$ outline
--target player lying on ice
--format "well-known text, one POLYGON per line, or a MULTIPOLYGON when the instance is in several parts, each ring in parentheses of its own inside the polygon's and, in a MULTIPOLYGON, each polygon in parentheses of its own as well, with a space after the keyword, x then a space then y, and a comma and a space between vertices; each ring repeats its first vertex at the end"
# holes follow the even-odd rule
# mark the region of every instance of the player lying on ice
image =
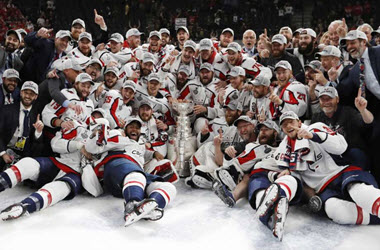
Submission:
POLYGON ((324 211, 329 218, 338 224, 380 224, 379 212, 380 208, 380 191, 374 178, 371 174, 354 165, 338 166, 334 161, 331 155, 339 155, 346 151, 347 144, 343 136, 332 131, 324 123, 317 123, 307 126, 302 123, 294 112, 289 111, 282 114, 280 118, 281 128, 286 135, 274 154, 273 163, 269 162, 266 168, 270 168, 270 165, 284 169, 273 183, 264 191, 259 189, 253 194, 258 202, 257 215, 261 222, 273 230, 273 234, 281 240, 284 232, 284 226, 288 210, 289 201, 296 200, 302 188, 301 181, 313 189, 322 198, 324 211))
POLYGON ((86 150, 93 154, 102 154, 102 158, 95 164, 95 172, 99 178, 103 178, 103 182, 106 189, 113 195, 117 197, 123 197, 125 201, 125 208, 124 217, 126 226, 136 222, 141 219, 157 220, 163 217, 163 209, 176 197, 176 189, 174 185, 168 182, 163 182, 162 177, 144 173, 143 168, 144 162, 154 157, 154 151, 146 150, 145 143, 139 140, 141 131, 142 122, 137 118, 132 117, 126 122, 125 131, 125 136, 118 130, 108 130, 108 121, 104 120, 103 124, 94 130, 85 146, 86 150))

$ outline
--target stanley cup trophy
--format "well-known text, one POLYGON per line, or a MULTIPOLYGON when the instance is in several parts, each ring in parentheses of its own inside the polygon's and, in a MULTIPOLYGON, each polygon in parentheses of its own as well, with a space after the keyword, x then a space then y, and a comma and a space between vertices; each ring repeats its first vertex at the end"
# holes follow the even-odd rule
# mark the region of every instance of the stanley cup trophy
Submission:
POLYGON ((189 162, 190 157, 195 153, 196 141, 195 136, 192 135, 191 124, 191 120, 189 114, 193 112, 194 106, 194 102, 177 102, 172 104, 173 109, 177 112, 176 122, 176 126, 171 143, 174 148, 172 157, 170 157, 175 167, 178 172, 180 177, 187 177, 190 175, 189 162))

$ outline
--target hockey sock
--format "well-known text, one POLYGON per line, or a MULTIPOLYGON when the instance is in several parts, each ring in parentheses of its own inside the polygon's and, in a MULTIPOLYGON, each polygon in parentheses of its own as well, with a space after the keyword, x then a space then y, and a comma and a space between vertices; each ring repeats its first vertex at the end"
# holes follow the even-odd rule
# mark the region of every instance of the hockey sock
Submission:
POLYGON ((329 198, 325 203, 325 211, 328 217, 338 224, 357 224, 368 225, 370 222, 370 214, 364 211, 361 207, 357 206, 354 202, 344 200, 336 198, 329 198))
POLYGON ((70 186, 66 182, 60 181, 55 181, 45 185, 40 189, 36 192, 32 194, 27 198, 20 202, 23 204, 27 204, 27 209, 29 213, 44 209, 57 203, 62 200, 70 194, 71 190, 70 186))
POLYGON ((126 202, 132 201, 132 200, 136 201, 140 201, 144 199, 144 192, 146 184, 146 177, 141 173, 137 172, 133 172, 129 174, 124 178, 124 184, 122 192, 123 192, 123 196, 126 202))
POLYGON ((40 166, 38 162, 32 158, 28 157, 22 159, 14 165, 4 171, 4 172, 0 173, 0 191, 2 191, 7 188, 11 188, 15 186, 19 183, 27 179, 36 180, 37 176, 38 178, 40 166))
POLYGON ((297 180, 293 177, 290 175, 286 175, 278 178, 275 182, 276 183, 280 185, 281 189, 280 188, 280 193, 282 197, 287 197, 290 202, 294 197, 297 191, 297 180))
POLYGON ((174 185, 170 183, 166 182, 154 182, 147 187, 147 192, 149 196, 149 198, 154 198, 158 204, 158 208, 162 208, 166 207, 169 203, 171 201, 175 198, 176 194, 176 189, 174 185))
POLYGON ((364 183, 355 183, 351 185, 350 185, 348 189, 348 191, 351 197, 355 203, 359 206, 363 208, 363 210, 376 216, 379 216, 380 204, 380 190, 371 185, 368 185, 364 183))
MULTIPOLYGON (((10 179, 8 174, 5 172, 1 172, 0 175, 0 192, 6 190, 4 189, 10 188, 12 187, 12 183, 11 179, 10 179)), ((6 172, 8 170, 7 168, 6 172)))

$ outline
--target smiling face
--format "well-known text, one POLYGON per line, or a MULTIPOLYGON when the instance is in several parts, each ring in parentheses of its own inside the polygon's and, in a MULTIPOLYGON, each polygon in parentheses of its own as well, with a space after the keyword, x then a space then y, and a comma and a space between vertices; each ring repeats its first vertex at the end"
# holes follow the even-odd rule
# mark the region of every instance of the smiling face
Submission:
POLYGON ((9 93, 12 93, 15 89, 16 88, 18 83, 18 80, 19 79, 11 77, 13 78, 3 78, 3 86, 5 90, 9 93))
POLYGON ((277 132, 273 129, 267 127, 263 125, 260 128, 258 138, 260 144, 263 145, 263 144, 272 145, 274 144, 277 136, 277 132))
POLYGON ((149 121, 152 118, 153 112, 152 108, 148 105, 144 105, 140 106, 138 111, 140 119, 145 122, 149 121))
POLYGON ((234 110, 233 110, 227 107, 225 110, 225 118, 228 125, 231 126, 238 117, 240 116, 241 112, 242 111, 234 110))
POLYGON ((111 89, 112 87, 116 85, 118 78, 113 72, 107 72, 104 76, 104 80, 105 80, 104 84, 109 88, 111 89))
POLYGON ((313 47, 314 39, 309 35, 305 34, 301 34, 300 36, 299 43, 299 50, 301 54, 306 54, 310 53, 313 49, 313 47))
POLYGON ((209 84, 212 81, 213 77, 213 72, 206 69, 202 69, 199 73, 199 77, 202 84, 205 85, 209 84))
POLYGON ((294 128, 300 128, 302 124, 300 120, 289 119, 285 119, 281 124, 281 128, 286 135, 290 138, 292 139, 296 139, 297 137, 297 133, 298 131, 294 128))
POLYGON ((356 39, 354 40, 347 40, 346 43, 346 48, 349 53, 353 58, 358 59, 362 56, 366 48, 366 41, 362 39, 356 39))
POLYGON ((181 58, 182 62, 186 64, 189 64, 195 53, 195 52, 192 48, 188 48, 188 47, 184 49, 182 53, 181 58))
POLYGON ((127 40, 130 47, 132 49, 136 48, 140 45, 141 41, 141 40, 140 36, 129 36, 127 40))
POLYGON ((274 57, 278 57, 282 56, 285 50, 285 45, 275 42, 273 42, 272 45, 272 54, 274 57))
POLYGON ((123 44, 121 43, 115 42, 117 41, 110 40, 109 44, 111 52, 114 53, 119 53, 117 52, 121 51, 123 44))
POLYGON ((244 83, 244 78, 241 76, 237 76, 235 77, 230 77, 230 82, 231 86, 235 89, 239 89, 244 83))
POLYGON ((91 64, 86 67, 85 72, 91 76, 92 80, 94 80, 100 77, 101 71, 101 66, 99 64, 95 63, 93 64, 91 64))
POLYGON ((277 68, 276 71, 275 71, 278 84, 278 86, 283 87, 288 83, 290 78, 291 78, 292 74, 290 70, 288 69, 281 68, 277 68))
POLYGON ((227 47, 229 43, 233 42, 234 38, 232 34, 229 32, 224 32, 224 33, 220 35, 220 44, 222 48, 226 48, 227 47))
POLYGON ((253 85, 253 96, 256 98, 261 98, 265 96, 269 93, 269 87, 261 85, 253 85))
POLYGON ((79 97, 83 99, 88 97, 90 93, 91 87, 92 86, 91 82, 76 82, 74 86, 76 90, 79 97))
POLYGON ((150 80, 152 81, 148 81, 147 86, 147 91, 150 96, 154 96, 155 97, 157 95, 161 85, 159 81, 155 80, 150 80))
POLYGON ((87 56, 90 55, 91 51, 92 42, 88 39, 86 38, 82 38, 78 43, 78 48, 83 54, 87 56))
POLYGON ((13 33, 11 33, 6 37, 5 44, 5 48, 7 52, 13 52, 17 49, 18 49, 20 45, 20 40, 19 42, 17 35, 13 33))
POLYGON ((153 64, 152 62, 144 62, 140 61, 140 71, 142 76, 148 76, 153 70, 154 65, 153 64))
POLYGON ((72 26, 71 29, 71 37, 72 35, 73 39, 78 40, 80 34, 84 32, 85 32, 85 28, 83 28, 80 24, 76 24, 72 26))
POLYGON ((159 37, 155 36, 151 36, 153 37, 149 38, 149 45, 152 52, 158 52, 160 44, 160 40, 159 37))
POLYGON ((323 112, 328 116, 332 116, 336 111, 338 107, 339 99, 339 97, 331 98, 330 96, 324 95, 322 96, 320 96, 319 99, 320 106, 323 112))
POLYGON ((37 98, 39 96, 36 93, 29 89, 25 89, 20 92, 21 100, 22 104, 27 108, 30 107, 37 98))
POLYGON ((241 54, 230 49, 227 51, 227 55, 228 63, 230 63, 230 64, 235 66, 237 64, 241 57, 241 54))
POLYGON ((169 34, 163 33, 161 35, 161 43, 163 47, 167 45, 165 44, 168 44, 170 40, 170 38, 169 34))
POLYGON ((138 141, 139 138, 141 133, 141 126, 139 122, 135 121, 133 121, 126 126, 125 131, 126 136, 133 140, 138 141))
POLYGON ((121 88, 121 93, 123 98, 123 102, 124 104, 128 104, 131 100, 133 100, 135 92, 134 94, 134 91, 130 88, 121 88))
POLYGON ((255 130, 255 125, 249 122, 245 121, 239 121, 237 125, 237 129, 241 138, 245 141, 249 141, 254 138, 255 140, 255 133, 254 128, 255 130))
POLYGON ((69 42, 69 38, 68 37, 65 37, 61 38, 56 38, 55 41, 55 47, 57 51, 61 52, 66 50, 69 42))
POLYGON ((182 29, 180 29, 177 33, 177 39, 180 45, 183 46, 185 42, 189 39, 189 34, 187 33, 182 29))

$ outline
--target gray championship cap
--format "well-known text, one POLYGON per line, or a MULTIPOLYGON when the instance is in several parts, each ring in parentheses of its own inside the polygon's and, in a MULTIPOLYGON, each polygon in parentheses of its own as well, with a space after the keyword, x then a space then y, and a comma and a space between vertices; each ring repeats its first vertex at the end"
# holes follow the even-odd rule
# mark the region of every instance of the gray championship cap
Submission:
POLYGON ((322 64, 321 62, 317 60, 312 60, 314 61, 308 62, 310 63, 304 66, 306 67, 304 67, 306 71, 306 68, 310 68, 315 71, 316 70, 318 70, 322 71, 322 64))
POLYGON ((338 97, 339 96, 337 91, 336 88, 328 86, 326 86, 320 90, 319 93, 318 97, 320 98, 320 97, 324 95, 328 96, 332 98, 338 97))
POLYGON ((181 72, 184 73, 188 76, 190 75, 190 67, 187 65, 182 64, 179 68, 178 71, 179 74, 181 72))
POLYGON ((187 40, 184 44, 184 48, 190 48, 194 50, 195 52, 196 50, 196 44, 195 42, 191 40, 187 40))
POLYGON ((199 51, 206 50, 211 50, 213 46, 213 44, 211 40, 212 39, 205 38, 201 40, 199 44, 199 51))
POLYGON ((281 34, 277 34, 273 36, 271 42, 274 43, 274 42, 284 45, 282 44, 287 44, 287 40, 285 36, 281 34))
POLYGON ((263 126, 267 127, 267 128, 275 130, 278 133, 280 133, 280 129, 278 125, 272 120, 268 119, 266 119, 266 120, 258 124, 257 127, 259 129, 263 126))
POLYGON ((241 46, 236 42, 233 42, 229 43, 226 49, 226 51, 230 50, 235 52, 237 53, 239 52, 240 54, 241 50, 241 46))
POLYGON ((34 93, 38 95, 39 91, 38 93, 38 86, 35 82, 31 81, 27 81, 25 82, 24 82, 22 86, 21 91, 25 90, 29 90, 28 89, 33 91, 34 93))
POLYGON ((148 82, 152 81, 156 81, 161 82, 161 80, 159 75, 160 74, 156 73, 153 72, 149 74, 148 78, 148 82))
POLYGON ((275 72, 278 68, 289 69, 287 70, 292 70, 292 68, 291 64, 287 61, 286 60, 282 60, 277 63, 276 64, 274 70, 275 72))
POLYGON ((139 124, 140 128, 143 124, 140 119, 134 116, 130 117, 129 117, 126 122, 125 124, 125 128, 126 127, 130 124, 134 122, 137 122, 139 124))
POLYGON ((85 83, 86 82, 90 82, 93 86, 94 84, 94 83, 90 75, 86 73, 81 73, 76 77, 75 82, 85 83))
POLYGON ((321 52, 316 53, 316 55, 317 57, 322 56, 332 56, 340 58, 341 56, 341 51, 336 47, 332 45, 327 45, 329 46, 325 46, 321 52))
POLYGON ((284 30, 288 30, 291 34, 293 34, 292 30, 289 26, 285 26, 281 28, 280 31, 280 32, 284 30))
POLYGON ((271 80, 263 75, 258 75, 254 80, 250 81, 251 84, 257 86, 264 86, 269 87, 271 82, 269 81, 271 80))
POLYGON ((159 31, 153 30, 155 31, 151 31, 149 34, 149 39, 153 37, 154 36, 158 37, 159 40, 161 40, 161 33, 159 31))
POLYGON ((234 31, 230 28, 226 28, 220 33, 223 34, 227 32, 231 33, 233 37, 234 35, 234 31))
POLYGON ((241 105, 236 101, 233 101, 229 102, 230 103, 224 105, 223 107, 224 109, 228 108, 232 110, 242 110, 242 105, 241 105))
POLYGON ((298 28, 298 29, 294 31, 293 36, 297 34, 298 33, 302 33, 300 32, 304 29, 302 28, 298 28))
POLYGON ((249 117, 245 115, 244 115, 242 116, 241 116, 237 119, 235 120, 234 125, 234 126, 238 127, 237 126, 240 121, 243 121, 251 123, 251 124, 256 125, 257 123, 257 121, 255 120, 253 120, 249 117))
POLYGON ((295 113, 292 111, 287 111, 283 113, 280 117, 280 126, 284 120, 289 119, 295 120, 299 120, 299 118, 296 113, 295 113))
POLYGON ((81 39, 87 38, 91 43, 92 41, 92 35, 90 33, 86 32, 82 32, 79 36, 78 41, 83 40, 81 39))
POLYGON ((313 29, 309 28, 304 28, 306 29, 302 29, 300 33, 302 35, 309 35, 313 38, 316 38, 316 33, 313 29))
POLYGON ((16 35, 17 39, 21 42, 22 41, 22 37, 20 33, 18 31, 14 30, 9 30, 6 32, 6 36, 8 36, 12 34, 16 35))
POLYGON ((152 54, 149 52, 145 52, 142 57, 142 60, 140 60, 144 63, 146 63, 150 62, 154 64, 155 62, 155 60, 153 54, 152 54))
POLYGON ((110 37, 108 41, 114 41, 118 43, 124 43, 124 37, 119 33, 113 33, 110 37))
POLYGON ((66 30, 60 30, 56 33, 55 37, 56 39, 59 38, 63 38, 68 37, 70 41, 72 38, 71 39, 71 35, 70 31, 66 30))
POLYGON ((161 28, 159 31, 161 35, 164 34, 168 34, 170 37, 170 31, 166 28, 161 28))
POLYGON ((126 37, 127 39, 132 36, 139 36, 143 34, 144 33, 140 32, 137 28, 132 28, 128 30, 126 34, 126 37))
POLYGON ((368 41, 368 39, 365 33, 361 31, 357 30, 350 30, 345 37, 340 40, 340 44, 341 46, 345 46, 346 45, 346 41, 349 40, 362 39, 366 41, 368 41))
POLYGON ((200 71, 204 69, 206 69, 206 70, 214 72, 214 68, 212 64, 211 66, 211 64, 206 62, 207 63, 203 63, 200 67, 200 71))
POLYGON ((15 31, 21 34, 24 34, 26 36, 27 35, 27 31, 25 29, 21 28, 20 28, 15 31))
POLYGON ((82 19, 78 18, 76 19, 72 22, 72 26, 76 25, 74 24, 80 24, 83 28, 87 28, 85 26, 85 23, 82 19))
POLYGON ((241 67, 239 66, 235 66, 235 68, 234 66, 228 74, 232 77, 243 76, 247 75, 246 74, 245 70, 241 67))
POLYGON ((113 66, 111 67, 107 67, 105 71, 104 70, 104 75, 110 72, 111 72, 116 75, 117 78, 119 75, 119 71, 117 67, 113 66))
POLYGON ((190 34, 188 28, 184 26, 179 26, 181 27, 178 27, 176 31, 177 33, 181 30, 183 30, 188 34, 190 34))
POLYGON ((11 78, 15 78, 19 80, 17 81, 21 81, 20 77, 19 76, 19 72, 16 70, 11 68, 6 70, 5 70, 2 76, 3 78, 7 78, 7 79, 11 78))
POLYGON ((86 67, 93 64, 97 64, 100 65, 100 68, 104 67, 103 66, 101 62, 98 58, 91 58, 89 62, 88 62, 86 67))
POLYGON ((152 110, 153 108, 152 103, 149 101, 145 99, 143 99, 139 104, 139 108, 145 105, 149 106, 152 110))
POLYGON ((136 90, 136 83, 135 83, 131 80, 126 80, 123 84, 122 88, 126 89, 127 88, 128 88, 132 89, 135 94, 136 90))

